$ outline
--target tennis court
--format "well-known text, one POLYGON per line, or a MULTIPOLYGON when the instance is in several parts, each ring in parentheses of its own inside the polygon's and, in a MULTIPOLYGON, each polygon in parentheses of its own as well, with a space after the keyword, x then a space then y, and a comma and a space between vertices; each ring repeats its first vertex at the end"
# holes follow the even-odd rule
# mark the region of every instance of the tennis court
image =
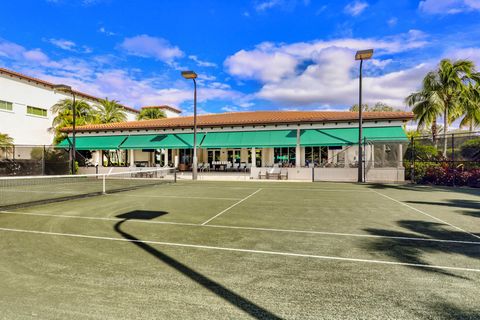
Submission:
MULTIPOLYGON (((350 319, 480 319, 480 190, 386 185, 362 185, 343 183, 219 182, 197 182, 179 181, 175 183, 149 184, 116 192, 58 202, 3 209, 0 213, 0 244, 2 255, 0 262, 1 318, 10 319, 350 319)), ((39 187, 32 191, 57 191, 55 185, 39 187)), ((28 194, 42 193, 23 190, 28 194)))

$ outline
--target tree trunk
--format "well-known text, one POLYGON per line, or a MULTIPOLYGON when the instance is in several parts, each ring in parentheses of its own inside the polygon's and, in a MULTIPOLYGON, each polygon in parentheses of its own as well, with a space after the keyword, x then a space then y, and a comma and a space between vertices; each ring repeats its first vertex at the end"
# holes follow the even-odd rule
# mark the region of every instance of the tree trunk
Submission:
POLYGON ((432 141, 436 149, 437 147, 437 123, 436 118, 432 123, 431 127, 432 141))
POLYGON ((443 157, 446 158, 447 154, 447 147, 448 145, 447 140, 448 122, 448 108, 446 104, 444 112, 444 135, 443 133, 444 138, 444 142, 443 157))

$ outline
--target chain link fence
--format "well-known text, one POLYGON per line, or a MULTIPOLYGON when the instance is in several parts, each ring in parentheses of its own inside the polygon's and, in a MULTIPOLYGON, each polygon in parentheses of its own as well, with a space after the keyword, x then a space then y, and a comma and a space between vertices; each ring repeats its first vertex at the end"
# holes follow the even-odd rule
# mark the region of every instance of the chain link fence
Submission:
POLYGON ((415 137, 411 138, 404 155, 404 165, 406 169, 406 179, 415 183, 457 186, 465 186, 480 187, 480 132, 469 132, 467 133, 453 133, 445 135, 440 135, 436 137, 429 136, 415 137))
POLYGON ((69 160, 70 158, 70 151, 66 149, 55 148, 54 146, 37 146, 15 145, 5 145, 0 147, 0 176, 56 175, 70 174, 69 160))

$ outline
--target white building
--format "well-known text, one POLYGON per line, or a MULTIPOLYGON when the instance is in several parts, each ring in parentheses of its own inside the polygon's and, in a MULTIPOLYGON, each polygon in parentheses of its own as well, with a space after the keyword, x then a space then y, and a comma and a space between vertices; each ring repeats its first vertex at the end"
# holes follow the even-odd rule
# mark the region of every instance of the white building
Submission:
MULTIPOLYGON (((356 181, 358 177, 358 112, 310 111, 257 111, 201 115, 197 117, 197 140, 199 168, 203 171, 237 172, 248 171, 251 179, 283 177, 294 180, 356 181)), ((77 127, 76 150, 92 150, 93 163, 98 163, 100 172, 109 172, 111 166, 122 167, 126 170, 136 167, 175 166, 181 171, 187 171, 191 168, 193 156, 193 116, 107 124, 95 124, 77 127), (106 160, 115 158, 115 162, 106 160)), ((409 142, 402 126, 413 118, 413 114, 408 112, 365 112, 363 116, 363 142, 365 175, 366 181, 396 182, 403 181, 405 169, 403 165, 404 144, 409 142)), ((71 141, 67 139, 60 143, 60 147, 71 148, 71 141)), ((81 168, 79 172, 88 173, 94 172, 95 168, 81 168)), ((65 127, 64 132, 71 131, 65 127)))
MULTIPOLYGON (((49 82, 27 76, 4 68, 0 68, 0 133, 7 134, 14 139, 14 144, 19 145, 51 145, 53 141, 54 135, 49 129, 55 116, 50 110, 52 106, 62 99, 71 98, 70 94, 54 92, 53 88, 54 84, 49 82)), ((89 95, 81 92, 75 91, 77 99, 83 100, 91 104, 98 102, 100 98, 89 95)), ((128 121, 132 121, 136 119, 138 112, 137 110, 124 106, 127 116, 128 121)))

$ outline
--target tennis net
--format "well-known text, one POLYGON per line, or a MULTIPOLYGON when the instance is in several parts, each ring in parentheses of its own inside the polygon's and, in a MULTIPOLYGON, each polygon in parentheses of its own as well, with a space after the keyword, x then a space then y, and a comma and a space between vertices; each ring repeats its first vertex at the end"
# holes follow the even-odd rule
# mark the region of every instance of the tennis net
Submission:
POLYGON ((29 176, 0 178, 0 210, 29 206, 52 202, 64 201, 77 198, 125 191, 167 183, 176 182, 176 172, 175 168, 157 168, 153 169, 139 168, 137 170, 121 172, 115 172, 100 174, 65 175, 55 176, 29 176))

